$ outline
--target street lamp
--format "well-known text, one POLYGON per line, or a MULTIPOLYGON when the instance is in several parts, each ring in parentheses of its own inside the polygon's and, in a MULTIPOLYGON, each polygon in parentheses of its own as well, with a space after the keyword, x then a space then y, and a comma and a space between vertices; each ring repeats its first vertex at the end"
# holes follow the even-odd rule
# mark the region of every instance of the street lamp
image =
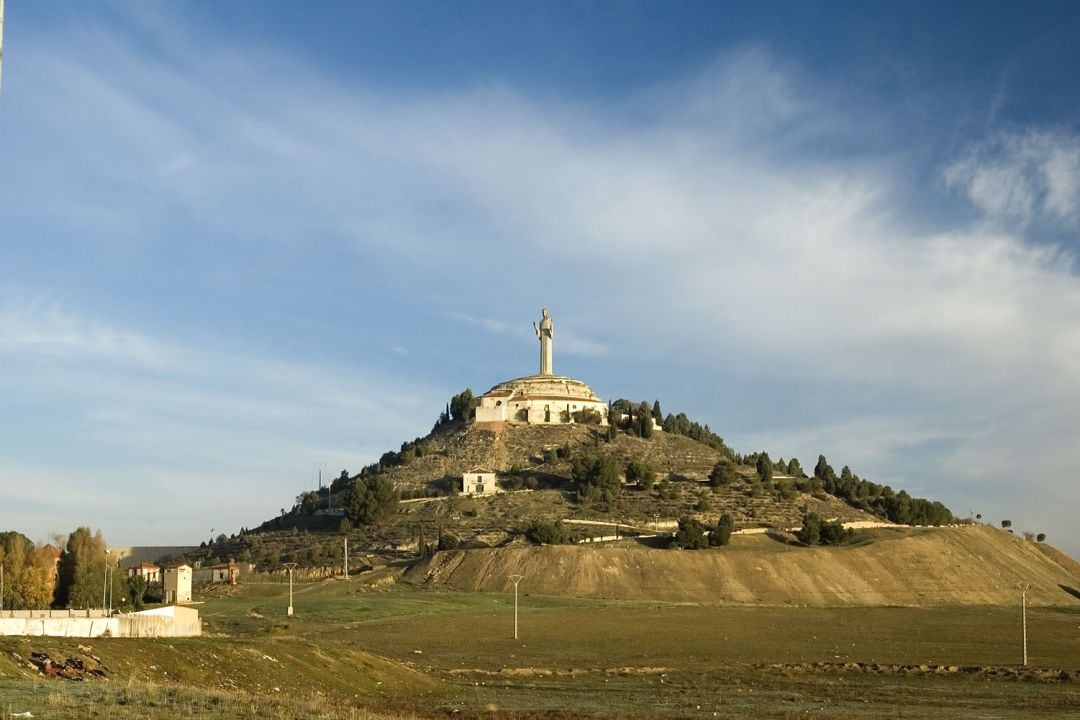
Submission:
POLYGON ((288 617, 293 617, 293 571, 299 564, 295 562, 282 563, 288 569, 289 577, 289 602, 287 612, 288 617))
POLYGON ((103 593, 103 600, 102 602, 103 612, 106 612, 106 599, 108 587, 108 558, 109 552, 107 547, 104 552, 104 570, 103 593))
POLYGON ((525 576, 516 574, 514 575, 510 575, 509 578, 514 584, 514 639, 518 640, 518 584, 525 576))

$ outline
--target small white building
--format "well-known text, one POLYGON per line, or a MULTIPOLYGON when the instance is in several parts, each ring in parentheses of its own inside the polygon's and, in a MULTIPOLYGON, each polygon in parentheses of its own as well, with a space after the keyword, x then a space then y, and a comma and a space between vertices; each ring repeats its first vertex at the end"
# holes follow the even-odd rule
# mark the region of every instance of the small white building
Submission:
POLYGON ((184 564, 165 566, 163 574, 164 603, 169 604, 186 603, 192 601, 192 566, 184 564))
POLYGON ((136 565, 132 565, 127 568, 127 573, 128 577, 140 576, 146 580, 148 586, 155 586, 161 583, 162 577, 160 567, 151 563, 146 562, 142 562, 136 565))
POLYGON ((462 475, 462 493, 469 496, 486 496, 495 494, 502 491, 497 482, 497 477, 496 473, 482 469, 474 469, 462 475))

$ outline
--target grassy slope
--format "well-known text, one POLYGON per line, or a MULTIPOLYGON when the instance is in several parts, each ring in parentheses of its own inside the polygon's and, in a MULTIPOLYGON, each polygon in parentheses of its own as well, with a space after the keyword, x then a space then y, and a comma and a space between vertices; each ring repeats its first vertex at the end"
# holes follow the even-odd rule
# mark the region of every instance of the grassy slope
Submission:
POLYGON ((1029 542, 987 526, 860 530, 860 542, 836 548, 808 548, 788 546, 764 536, 735 536, 730 547, 705 551, 654 550, 628 542, 617 547, 586 547, 502 548, 439 553, 429 561, 413 568, 405 577, 413 582, 489 592, 505 590, 510 573, 527 576, 532 592, 590 597, 821 606, 842 605, 1004 605, 1016 602, 1016 582, 1032 582, 1029 603, 1067 605, 1078 601, 1061 586, 1080 587, 1080 576, 1074 568, 1029 542))
MULTIPOLYGON (((37 717, 175 717, 362 718, 372 711, 406 717, 559 717, 694 718, 703 716, 782 718, 806 715, 842 718, 895 717, 1068 717, 1080 704, 1076 684, 1057 681, 1056 670, 1033 670, 1022 676, 1000 667, 1015 664, 1019 653, 1015 608, 958 606, 931 608, 795 608, 598 600, 534 595, 527 577, 520 599, 521 639, 514 642, 512 593, 468 593, 366 585, 362 579, 298 584, 295 594, 296 617, 284 618, 287 592, 284 586, 241 586, 201 606, 211 636, 181 641, 93 640, 90 645, 112 671, 110 681, 62 691, 63 681, 38 682, 11 654, 42 650, 57 658, 81 654, 76 639, 0 639, 0 695, 13 711, 31 710, 37 717)), ((1033 668, 1080 668, 1080 647, 1073 640, 1080 615, 1075 608, 1035 608, 1028 617, 1033 668)))

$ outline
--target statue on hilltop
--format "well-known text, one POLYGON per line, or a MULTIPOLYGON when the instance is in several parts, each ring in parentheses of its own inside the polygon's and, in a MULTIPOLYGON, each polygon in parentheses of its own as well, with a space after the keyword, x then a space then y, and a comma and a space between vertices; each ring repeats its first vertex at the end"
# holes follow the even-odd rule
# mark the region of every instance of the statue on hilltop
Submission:
POLYGON ((550 316, 547 308, 542 308, 542 318, 538 325, 535 321, 533 323, 534 331, 540 342, 540 375, 553 375, 552 362, 553 322, 550 316))

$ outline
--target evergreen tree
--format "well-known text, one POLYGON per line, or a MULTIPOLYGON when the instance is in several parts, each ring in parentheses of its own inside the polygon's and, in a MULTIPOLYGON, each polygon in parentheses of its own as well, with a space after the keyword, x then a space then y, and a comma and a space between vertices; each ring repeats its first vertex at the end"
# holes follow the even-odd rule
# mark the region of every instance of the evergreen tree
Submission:
POLYGON ((709 546, 725 546, 729 544, 731 536, 735 528, 734 520, 730 514, 724 513, 719 518, 716 526, 709 535, 709 546))
POLYGON ((376 475, 365 478, 359 478, 355 480, 347 496, 345 508, 347 518, 353 523, 368 525, 373 524, 397 510, 399 495, 391 480, 384 475, 376 475))
POLYGON ((738 478, 738 474, 732 461, 724 457, 718 462, 714 466, 709 476, 710 485, 714 487, 725 486, 735 482, 738 478))
POLYGON ((469 421, 475 417, 475 410, 476 400, 470 388, 468 388, 451 398, 449 409, 451 419, 456 422, 463 421, 469 421))
POLYGON ((797 534, 799 541, 808 546, 816 545, 819 543, 821 530, 821 518, 815 513, 809 512, 804 515, 802 525, 797 534))
POLYGON ((773 476, 773 464, 767 452, 763 452, 758 455, 756 465, 757 477, 766 488, 770 487, 773 476))
POLYGON ((643 401, 640 405, 635 415, 635 421, 636 431, 639 436, 646 439, 652 437, 653 427, 653 415, 647 403, 643 401))
POLYGON ((60 561, 60 575, 56 590, 56 604, 63 607, 83 609, 102 607, 106 560, 106 545, 100 530, 93 534, 88 527, 79 527, 69 536, 60 561))

